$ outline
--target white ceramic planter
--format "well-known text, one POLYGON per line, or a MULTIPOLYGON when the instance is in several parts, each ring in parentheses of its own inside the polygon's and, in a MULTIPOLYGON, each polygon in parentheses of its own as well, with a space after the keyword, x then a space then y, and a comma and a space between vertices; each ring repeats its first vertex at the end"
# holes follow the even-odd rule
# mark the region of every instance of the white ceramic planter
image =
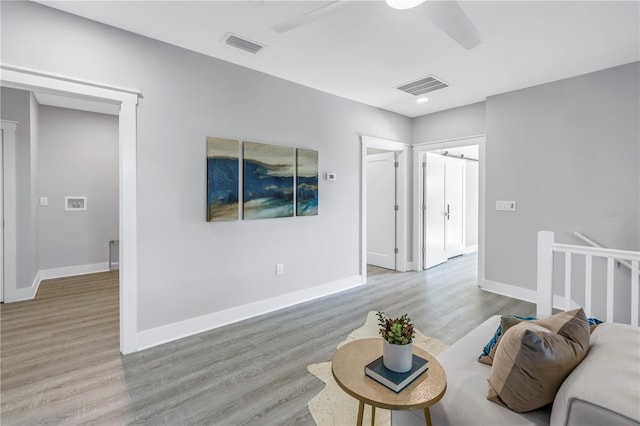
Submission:
POLYGON ((412 366, 412 344, 402 345, 391 344, 383 339, 383 365, 390 370, 400 373, 408 372, 412 366))

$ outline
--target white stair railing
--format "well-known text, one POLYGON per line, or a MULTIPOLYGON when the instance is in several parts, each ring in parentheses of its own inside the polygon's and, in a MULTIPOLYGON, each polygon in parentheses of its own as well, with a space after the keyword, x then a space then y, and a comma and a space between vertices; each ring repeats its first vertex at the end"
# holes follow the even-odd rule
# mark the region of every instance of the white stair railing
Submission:
POLYGON ((607 263, 606 298, 606 322, 613 322, 614 316, 614 261, 626 262, 631 270, 631 324, 638 327, 639 283, 639 272, 640 252, 594 247, 555 243, 554 238, 554 232, 540 231, 538 235, 538 261, 537 272, 538 300, 537 316, 542 317, 551 315, 553 307, 553 253, 565 253, 565 259, 564 283, 565 289, 565 310, 571 310, 571 271, 573 255, 581 255, 585 257, 585 304, 584 309, 587 316, 591 316, 592 308, 592 266, 594 257, 606 259, 607 263))
MULTIPOLYGON (((592 247, 605 248, 605 247, 598 243, 593 240, 582 233, 577 231, 576 231, 572 234, 592 247)), ((631 263, 625 260, 620 260, 620 258, 617 262, 617 263, 622 265, 629 269, 631 271, 632 267, 631 263)))

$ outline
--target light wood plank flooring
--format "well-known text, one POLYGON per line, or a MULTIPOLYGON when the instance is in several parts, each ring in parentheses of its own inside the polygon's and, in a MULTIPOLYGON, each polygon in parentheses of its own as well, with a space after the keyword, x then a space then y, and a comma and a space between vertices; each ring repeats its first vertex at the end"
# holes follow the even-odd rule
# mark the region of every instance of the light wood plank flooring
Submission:
POLYGON ((118 292, 117 271, 43 282, 35 300, 1 305, 1 425, 109 425, 130 424, 153 425, 314 425, 306 403, 322 389, 323 384, 305 370, 308 364, 330 360, 336 346, 352 330, 362 325, 368 311, 381 309, 394 316, 408 312, 419 330, 451 344, 488 317, 498 313, 534 315, 534 305, 479 290, 476 285, 476 255, 457 257, 445 264, 421 273, 397 273, 374 267, 369 268, 369 285, 282 310, 127 356, 120 356, 118 349, 118 292))

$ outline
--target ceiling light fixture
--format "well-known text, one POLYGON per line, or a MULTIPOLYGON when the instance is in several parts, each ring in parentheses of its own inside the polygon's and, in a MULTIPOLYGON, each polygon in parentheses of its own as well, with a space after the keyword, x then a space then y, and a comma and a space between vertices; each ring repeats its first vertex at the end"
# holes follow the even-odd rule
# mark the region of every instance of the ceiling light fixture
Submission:
POLYGON ((385 0, 387 4, 391 7, 395 9, 410 9, 418 6, 424 2, 426 0, 385 0))
POLYGON ((429 101, 429 98, 425 97, 421 98, 418 98, 416 101, 416 102, 421 103, 425 103, 429 101))

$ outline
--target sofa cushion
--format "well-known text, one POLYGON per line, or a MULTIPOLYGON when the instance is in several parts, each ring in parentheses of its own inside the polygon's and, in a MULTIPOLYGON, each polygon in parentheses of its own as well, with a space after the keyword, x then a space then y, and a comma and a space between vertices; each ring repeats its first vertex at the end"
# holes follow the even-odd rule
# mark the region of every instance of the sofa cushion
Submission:
POLYGON ((488 379, 489 387, 487 398, 492 401, 505 406, 516 412, 526 412, 545 406, 553 401, 557 391, 564 380, 586 355, 589 348, 589 327, 583 309, 563 312, 544 319, 518 323, 510 328, 503 336, 496 352, 492 368, 488 379))
POLYGON ((640 424, 640 329, 629 325, 609 323, 605 323, 598 326, 592 334, 589 354, 565 380, 556 395, 553 405, 551 424, 564 425, 601 425, 608 424, 623 425, 640 424))
POLYGON ((526 317, 511 315, 501 315, 501 321, 491 339, 484 347, 478 359, 478 361, 484 364, 492 365, 494 356, 502 336, 511 327, 523 321, 529 321, 537 319, 533 317, 526 317))
MULTIPOLYGON (((429 409, 433 426, 549 426, 551 405, 528 413, 516 413, 499 405, 488 402, 486 398, 487 378, 492 367, 477 362, 477 350, 482 347, 492 335, 500 323, 500 316, 495 315, 478 326, 436 357, 447 374, 447 390, 443 398, 429 409)), ((414 412, 404 411, 392 411, 392 424, 396 425, 413 424, 424 426, 425 422, 423 409, 414 412)))
MULTIPOLYGON (((480 362, 491 366, 501 337, 510 327, 520 322, 525 321, 537 320, 535 317, 525 317, 513 315, 501 315, 501 321, 490 341, 484 346, 482 351, 478 358, 478 362, 480 362)), ((591 334, 597 326, 603 322, 596 318, 588 318, 587 320, 589 324, 591 334)))

